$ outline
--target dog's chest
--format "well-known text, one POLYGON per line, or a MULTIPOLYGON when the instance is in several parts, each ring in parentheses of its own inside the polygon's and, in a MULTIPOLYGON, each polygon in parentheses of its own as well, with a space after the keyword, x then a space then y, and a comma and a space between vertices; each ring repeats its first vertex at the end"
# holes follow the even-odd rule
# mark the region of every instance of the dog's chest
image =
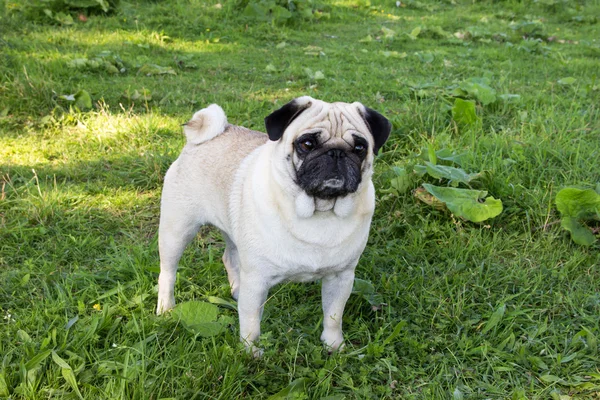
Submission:
POLYGON ((288 233, 278 237, 279 240, 263 243, 261 252, 252 252, 259 255, 260 260, 256 260, 262 272, 266 275, 270 276, 273 284, 284 281, 308 282, 320 279, 325 276, 339 273, 350 268, 354 268, 366 244, 366 234, 358 230, 342 241, 332 245, 331 237, 311 242, 299 240, 288 233))

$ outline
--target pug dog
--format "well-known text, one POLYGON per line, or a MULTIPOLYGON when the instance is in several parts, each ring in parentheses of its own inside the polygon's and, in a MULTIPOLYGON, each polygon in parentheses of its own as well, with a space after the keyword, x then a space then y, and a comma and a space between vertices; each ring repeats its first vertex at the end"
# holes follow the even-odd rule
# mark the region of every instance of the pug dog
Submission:
POLYGON ((233 298, 237 299, 241 341, 256 356, 261 352, 254 344, 259 336, 262 313, 270 287, 284 281, 322 281, 323 329, 321 339, 331 352, 343 345, 342 318, 345 305, 352 290, 356 265, 366 245, 375 205, 375 192, 372 179, 374 157, 388 138, 392 126, 385 117, 360 103, 329 103, 305 96, 294 99, 265 118, 266 134, 229 124, 222 108, 214 104, 197 112, 184 127, 187 142, 180 155, 166 173, 162 195, 159 234, 160 267, 157 315, 175 307, 174 288, 178 263, 184 250, 196 235, 202 225, 211 224, 221 231, 226 245, 223 258, 233 298))

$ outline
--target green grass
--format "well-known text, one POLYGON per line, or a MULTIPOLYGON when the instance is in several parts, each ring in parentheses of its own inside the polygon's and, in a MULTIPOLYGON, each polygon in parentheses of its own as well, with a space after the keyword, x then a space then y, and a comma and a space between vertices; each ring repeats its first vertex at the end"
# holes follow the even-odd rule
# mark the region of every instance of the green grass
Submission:
MULTIPOLYGON (((577 247, 559 226, 554 197, 565 186, 593 187, 600 182, 599 1, 403 2, 406 7, 396 7, 394 2, 338 1, 330 4, 330 19, 275 24, 244 20, 235 4, 184 0, 124 2, 112 15, 90 15, 87 22, 63 27, 42 16, 32 17, 23 5, 6 0, 0 30, 0 396, 15 399, 78 398, 76 388, 85 399, 203 399, 266 398, 292 386, 289 398, 302 399, 542 399, 595 398, 600 395, 599 347, 600 321, 600 246, 577 247), (343 353, 328 356, 319 342, 321 317, 319 284, 285 284, 274 289, 265 309, 262 360, 251 360, 238 342, 237 312, 222 306, 219 312, 233 321, 222 334, 209 338, 194 337, 172 318, 154 316, 158 259, 156 238, 162 177, 184 144, 180 126, 199 108, 216 101, 234 123, 261 130, 264 116, 291 98, 306 94, 328 101, 360 101, 390 117, 395 129, 377 161, 375 180, 379 198, 369 243, 356 271, 359 278, 371 281, 386 305, 375 309, 361 296, 351 295, 343 321, 348 346, 343 353), (416 154, 428 145, 467 153, 462 167, 469 172, 488 171, 475 186, 504 201, 504 213, 482 225, 466 222, 419 202, 410 192, 390 194, 390 166, 413 166, 416 154), (481 123, 467 129, 451 122, 448 93, 463 79, 486 76, 498 94, 520 94, 520 101, 477 107, 481 123), (127 70, 113 75, 103 68, 70 69, 70 60, 118 56, 127 70), (86 90, 94 100, 94 108, 80 113, 59 97, 86 90), (146 76, 136 72, 144 63, 170 67, 176 74, 146 76), (146 89, 152 99, 131 101, 124 94, 146 89), (418 26, 422 29, 415 41, 406 35, 418 26), (384 38, 383 26, 397 33, 394 38, 384 38), (568 86, 557 82, 566 76, 577 80, 568 86)), ((206 228, 182 257, 176 292, 177 302, 231 297, 221 260, 223 242, 217 233, 206 228)))

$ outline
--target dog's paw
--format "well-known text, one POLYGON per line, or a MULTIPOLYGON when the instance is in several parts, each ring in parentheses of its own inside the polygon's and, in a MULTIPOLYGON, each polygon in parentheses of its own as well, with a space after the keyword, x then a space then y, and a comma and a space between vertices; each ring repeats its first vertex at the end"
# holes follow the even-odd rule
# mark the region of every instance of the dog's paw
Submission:
POLYGON ((339 332, 326 332, 324 331, 321 336, 321 340, 323 343, 326 349, 330 354, 341 350, 345 347, 344 342, 343 335, 339 332))
POLYGON ((156 312, 157 315, 165 314, 164 313, 169 311, 174 308, 175 304, 175 300, 176 299, 172 298, 163 299, 159 297, 156 312))
POLYGON ((252 356, 254 359, 258 359, 262 357, 264 353, 264 351, 260 348, 256 346, 252 345, 248 347, 246 347, 247 352, 252 355, 252 356))

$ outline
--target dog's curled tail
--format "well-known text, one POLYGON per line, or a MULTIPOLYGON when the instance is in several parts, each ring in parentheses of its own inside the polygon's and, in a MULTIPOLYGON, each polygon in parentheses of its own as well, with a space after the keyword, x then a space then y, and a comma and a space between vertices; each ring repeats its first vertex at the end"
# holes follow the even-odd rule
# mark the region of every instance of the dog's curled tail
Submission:
POLYGON ((196 112, 193 116, 191 120, 184 125, 184 131, 188 143, 193 144, 200 144, 209 140, 210 140, 220 134, 225 130, 227 123, 227 118, 222 108, 216 104, 212 104, 207 107, 196 112))

